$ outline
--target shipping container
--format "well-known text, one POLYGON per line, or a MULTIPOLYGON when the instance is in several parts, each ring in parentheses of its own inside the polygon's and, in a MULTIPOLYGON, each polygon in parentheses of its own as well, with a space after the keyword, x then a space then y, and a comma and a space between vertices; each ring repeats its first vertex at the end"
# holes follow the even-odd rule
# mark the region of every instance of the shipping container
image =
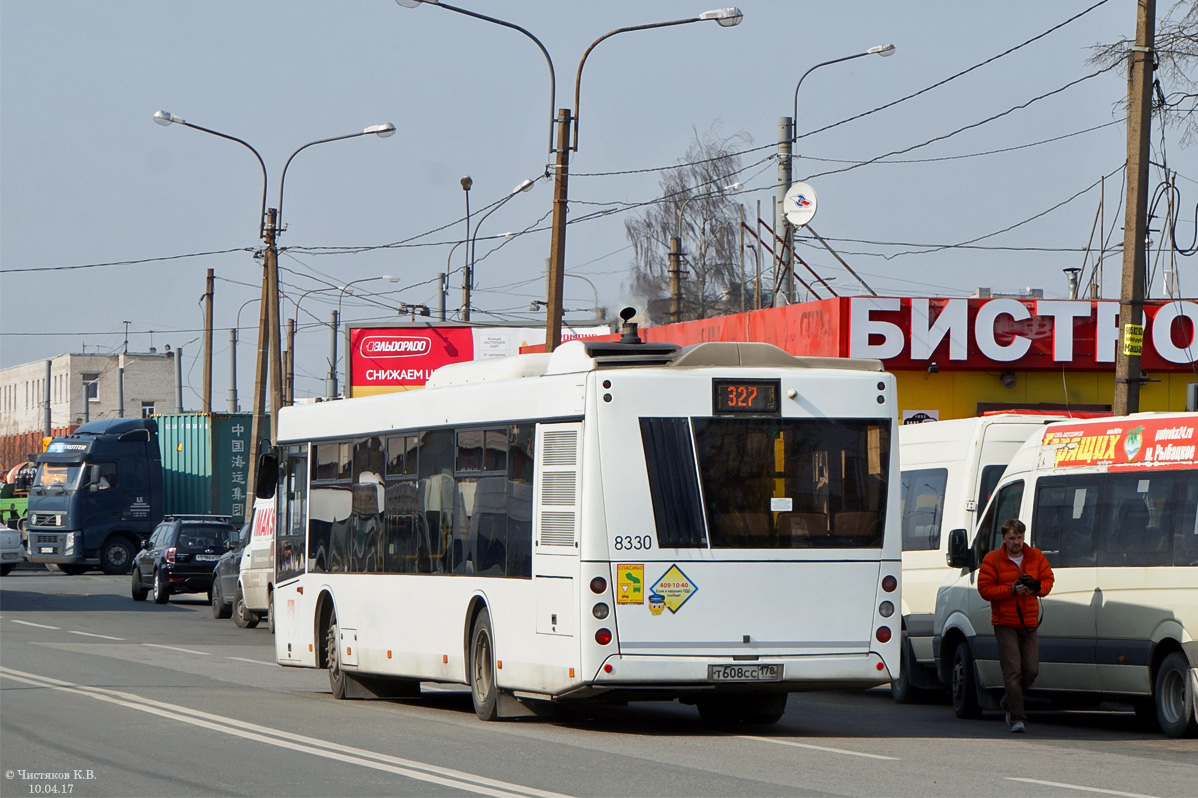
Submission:
MULTIPOLYGON (((162 461, 166 514, 207 514, 230 516, 235 526, 243 524, 252 501, 252 491, 248 484, 250 466, 252 413, 182 413, 156 416, 162 461)), ((269 438, 268 429, 262 437, 269 438)))

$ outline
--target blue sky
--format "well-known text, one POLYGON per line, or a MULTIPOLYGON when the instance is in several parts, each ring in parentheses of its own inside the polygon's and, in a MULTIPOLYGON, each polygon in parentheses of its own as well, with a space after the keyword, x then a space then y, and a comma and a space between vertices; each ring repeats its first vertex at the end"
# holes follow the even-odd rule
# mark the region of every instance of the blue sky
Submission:
MULTIPOLYGON (((551 107, 547 62, 533 42, 515 31, 433 7, 403 8, 390 0, 214 2, 3 0, 0 14, 0 365, 9 366, 66 352, 120 350, 127 320, 131 349, 184 345, 189 409, 198 406, 201 300, 207 268, 216 272, 215 405, 227 389, 228 327, 241 326, 240 364, 250 363, 261 271, 255 259, 263 177, 251 153, 235 143, 150 119, 158 108, 251 143, 267 162, 270 206, 277 206, 279 174, 288 154, 308 142, 391 121, 397 134, 335 142, 304 150, 288 169, 280 261, 286 318, 306 291, 298 318, 297 397, 322 393, 329 331, 321 325, 340 298, 345 322, 392 320, 399 302, 436 306, 437 274, 450 270, 450 315, 460 302, 460 273, 465 206, 460 177, 470 174, 473 219, 524 180, 545 175, 551 108, 571 106, 577 64, 590 42, 614 28, 693 16, 714 6, 681 0, 580 2, 458 0, 460 6, 519 24, 543 41, 557 70, 557 95, 551 107)), ((932 90, 797 141, 794 173, 820 192, 815 227, 881 295, 965 296, 979 286, 1010 292, 1033 286, 1063 297, 1065 268, 1084 266, 1105 175, 1105 236, 1120 244, 1126 131, 1116 104, 1127 89, 1122 69, 1093 76, 1088 47, 1134 33, 1134 0, 1110 0, 1050 34, 932 90), (852 164, 906 151, 844 172, 852 164)), ((794 2, 743 0, 744 24, 725 29, 710 22, 618 35, 600 44, 587 60, 581 94, 579 149, 572 157, 566 269, 566 318, 591 318, 594 283, 603 307, 637 303, 626 289, 631 250, 624 232, 625 207, 655 199, 662 171, 682 158, 696 135, 748 135, 740 195, 751 219, 760 200, 766 220, 777 180, 777 118, 790 115, 795 83, 808 67, 892 41, 893 58, 866 57, 816 70, 802 83, 797 128, 802 135, 900 100, 1047 32, 1098 2, 794 2)), ((506 241, 477 265, 473 320, 544 321, 528 304, 544 297, 552 185, 543 179, 490 216, 479 232, 478 257, 506 241)), ((1153 159, 1179 171, 1183 196, 1194 197, 1198 154, 1180 148, 1173 132, 1154 134, 1153 159)), ((799 252, 844 295, 864 291, 822 248, 799 252)), ((1105 266, 1103 296, 1117 296, 1118 254, 1105 266)), ((240 390, 248 392, 251 376, 243 364, 240 390)))

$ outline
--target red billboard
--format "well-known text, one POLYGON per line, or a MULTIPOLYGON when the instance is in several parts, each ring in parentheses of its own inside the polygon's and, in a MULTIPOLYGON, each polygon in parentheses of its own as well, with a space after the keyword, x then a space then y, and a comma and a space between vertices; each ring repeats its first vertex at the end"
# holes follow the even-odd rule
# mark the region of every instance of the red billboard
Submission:
MULTIPOLYGON (((545 328, 521 327, 477 327, 442 324, 419 324, 399 327, 364 327, 349 329, 349 396, 361 396, 422 387, 435 369, 453 363, 518 354, 521 346, 544 343, 545 328)), ((563 339, 606 335, 611 332, 606 325, 582 328, 572 327, 563 328, 563 339)))
MULTIPOLYGON (((924 369, 931 361, 956 369, 990 369, 995 368, 1097 370, 1112 369, 1123 336, 1118 301, 993 298, 977 299, 853 297, 839 301, 847 302, 847 356, 881 359, 890 370, 924 369)), ((1191 301, 1145 302, 1141 366, 1146 369, 1167 371, 1188 370, 1198 357, 1198 303, 1191 301)))

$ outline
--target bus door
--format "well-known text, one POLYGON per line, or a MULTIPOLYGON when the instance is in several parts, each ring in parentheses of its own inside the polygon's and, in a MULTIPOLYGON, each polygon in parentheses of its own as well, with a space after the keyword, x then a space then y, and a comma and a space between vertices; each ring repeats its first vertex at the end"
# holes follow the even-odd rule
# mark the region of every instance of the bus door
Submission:
POLYGON ((1039 633, 1041 672, 1035 686, 1042 689, 1069 690, 1098 690, 1098 674, 1095 664, 1096 651, 1095 632, 1101 595, 1096 592, 1096 543, 1101 536, 1105 475, 1091 473, 1042 476, 1035 483, 1034 505, 1028 524, 1027 543, 1043 551, 1054 573, 1054 585, 1050 594, 1041 600, 1041 615, 1039 633))
POLYGON ((311 608, 305 605, 315 600, 315 596, 306 596, 298 590, 295 578, 305 572, 308 523, 309 472, 307 446, 288 446, 281 467, 281 483, 276 495, 277 518, 275 534, 275 581, 274 614, 276 658, 280 664, 316 666, 315 632, 310 623, 299 623, 298 618, 312 618, 311 608))
POLYGON ((533 502, 533 576, 535 600, 536 631, 538 635, 574 637, 577 611, 575 598, 579 568, 579 530, 581 518, 581 477, 582 423, 538 424, 535 448, 537 464, 533 502))

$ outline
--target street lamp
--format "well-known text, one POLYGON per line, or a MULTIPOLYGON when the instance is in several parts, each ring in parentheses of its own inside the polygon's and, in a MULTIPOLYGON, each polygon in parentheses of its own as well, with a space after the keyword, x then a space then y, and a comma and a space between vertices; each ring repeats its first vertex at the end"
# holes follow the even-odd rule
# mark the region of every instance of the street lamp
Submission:
POLYGON ((469 235, 470 240, 468 252, 468 264, 463 283, 464 293, 465 320, 469 320, 469 310, 474 281, 474 270, 476 255, 476 242, 480 225, 493 213, 518 194, 528 192, 535 185, 536 179, 525 179, 508 194, 491 207, 475 225, 473 232, 469 235))
MULTIPOLYGON (((464 262, 462 284, 462 306, 460 312, 460 318, 464 321, 470 321, 469 287, 470 273, 470 250, 468 244, 464 254, 464 262)), ((470 238, 470 210, 469 193, 473 182, 471 176, 467 175, 461 178, 460 182, 465 194, 465 217, 466 231, 464 240, 468 242, 470 238)))
MULTIPOLYGON (((251 433, 249 484, 251 491, 255 488, 257 462, 262 451, 263 423, 266 419, 265 381, 268 371, 271 379, 271 397, 270 428, 272 438, 277 435, 277 414, 283 403, 283 385, 276 235, 278 231, 279 211, 266 208, 268 177, 264 161, 256 149, 241 139, 187 122, 182 117, 159 109, 153 115, 154 121, 163 126, 177 124, 242 144, 254 154, 261 167, 263 183, 259 236, 264 242, 264 270, 262 292, 262 308, 260 313, 258 358, 256 366, 254 409, 251 433)), ((309 142, 295 150, 287 160, 280 182, 279 208, 281 212, 283 193, 283 180, 292 159, 302 150, 318 144, 372 134, 384 137, 394 134, 394 126, 388 123, 369 127, 357 133, 309 142)))
POLYGON ((605 34, 597 39, 589 46, 580 60, 576 75, 573 111, 559 108, 557 120, 558 137, 548 285, 549 306, 546 322, 546 351, 552 351, 560 344, 565 258, 566 216, 568 208, 568 175, 569 151, 577 151, 577 127, 574 132, 572 145, 566 146, 571 139, 570 126, 572 120, 577 121, 579 114, 581 75, 590 52, 601 42, 620 33, 666 27, 705 21, 715 21, 722 27, 733 27, 743 20, 743 13, 735 6, 703 12, 698 17, 619 28, 605 34))
POLYGON ((782 256, 786 258, 786 248, 790 249, 786 271, 787 277, 786 297, 789 301, 794 302, 794 230, 785 217, 784 198, 792 183, 791 143, 798 139, 797 122, 797 102, 799 90, 804 80, 811 72, 822 67, 871 55, 888 57, 894 54, 895 46, 889 43, 872 47, 863 52, 819 63, 806 70, 800 78, 795 87, 793 101, 793 112, 790 121, 790 127, 779 163, 780 176, 778 201, 780 213, 779 225, 782 231, 783 251, 782 256))
POLYGON ((556 156, 554 167, 555 182, 548 285, 548 310, 546 324, 546 351, 552 352, 560 342, 562 307, 562 285, 564 278, 566 215, 568 200, 568 152, 577 150, 577 136, 576 131, 571 145, 571 120, 577 119, 581 73, 587 57, 598 43, 619 33, 707 21, 714 21, 722 27, 735 26, 742 21, 743 15, 739 9, 732 7, 710 10, 692 18, 620 28, 603 35, 589 46, 580 62, 576 75, 574 111, 559 108, 555 119, 552 112, 556 103, 555 72, 552 60, 544 45, 526 29, 508 22, 452 6, 437 0, 395 0, 399 5, 410 8, 428 4, 504 26, 519 31, 536 43, 546 60, 550 73, 551 117, 549 153, 556 156), (557 135, 557 145, 553 145, 555 128, 557 135))
POLYGON ((553 153, 553 136, 554 130, 553 111, 556 100, 556 85, 555 72, 552 60, 547 50, 537 37, 524 28, 509 22, 475 12, 460 8, 435 0, 396 0, 397 5, 413 9, 425 4, 432 5, 467 16, 486 21, 518 31, 534 42, 542 53, 547 63, 550 74, 550 109, 549 152, 553 153))
POLYGON ((398 277, 391 275, 381 275, 351 281, 340 287, 337 308, 332 314, 330 344, 329 368, 326 378, 326 398, 333 399, 339 395, 339 390, 337 372, 337 363, 339 358, 337 350, 339 325, 341 314, 342 299, 349 288, 356 284, 383 279, 393 283, 398 282, 398 277))

